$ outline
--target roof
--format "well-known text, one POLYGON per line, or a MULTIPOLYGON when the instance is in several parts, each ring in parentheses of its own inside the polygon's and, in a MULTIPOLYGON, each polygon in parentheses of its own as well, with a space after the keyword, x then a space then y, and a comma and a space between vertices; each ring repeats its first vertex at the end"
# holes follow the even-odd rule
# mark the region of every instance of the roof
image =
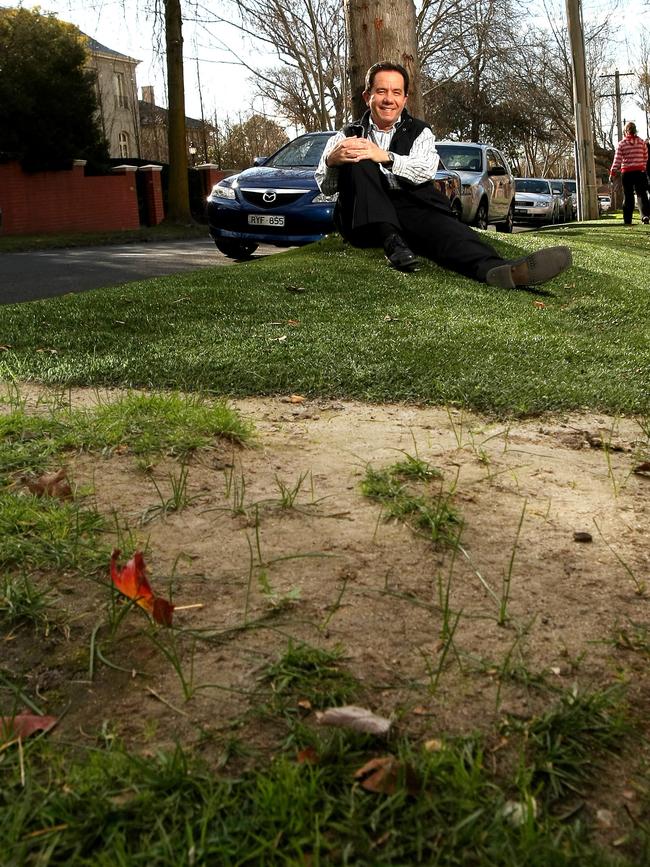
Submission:
POLYGON ((107 55, 117 59, 128 61, 135 63, 140 63, 140 61, 127 55, 123 54, 100 43, 96 40, 81 31, 80 31, 84 37, 88 40, 88 48, 93 53, 107 55))
MULTIPOLYGON (((167 124, 168 109, 155 105, 143 100, 139 100, 139 111, 141 124, 145 126, 150 125, 167 124)), ((212 125, 208 121, 204 122, 198 119, 192 118, 185 116, 185 124, 187 130, 195 129, 212 128, 212 125)))

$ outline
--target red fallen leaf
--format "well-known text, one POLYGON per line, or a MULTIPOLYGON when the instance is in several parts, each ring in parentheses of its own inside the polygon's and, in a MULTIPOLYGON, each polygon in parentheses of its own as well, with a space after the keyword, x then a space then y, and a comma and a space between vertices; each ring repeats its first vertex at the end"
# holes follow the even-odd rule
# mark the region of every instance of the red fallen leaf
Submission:
POLYGON ((48 731, 58 722, 58 718, 53 716, 45 716, 23 713, 12 717, 0 717, 0 740, 6 742, 19 737, 24 738, 29 737, 37 731, 48 731))
POLYGON ((30 492, 37 496, 45 496, 56 497, 60 499, 68 499, 72 498, 72 490, 66 476, 66 472, 65 468, 61 468, 55 473, 46 473, 37 478, 26 478, 25 483, 30 492))
POLYGON ((165 626, 171 626, 173 617, 174 605, 164 598, 154 596, 152 613, 153 619, 158 623, 165 626))
POLYGON ((417 794, 418 788, 417 781, 413 769, 400 762, 393 756, 387 756, 372 759, 354 773, 354 777, 365 790, 381 794, 393 794, 397 791, 398 785, 403 785, 409 794, 417 794))
POLYGON ((155 596, 146 577, 146 567, 142 553, 137 550, 124 567, 120 568, 117 561, 120 554, 119 549, 114 549, 112 553, 110 568, 112 582, 119 592, 133 600, 150 614, 156 622, 166 626, 171 626, 174 607, 170 602, 160 597, 155 596))
POLYGON ((533 301, 533 306, 534 306, 541 309, 546 307, 544 306, 546 306, 544 302, 540 301, 533 301))
POLYGON ((650 461, 645 461, 640 464, 634 468, 633 472, 636 474, 642 474, 640 475, 650 474, 650 461))
POLYGON ((317 764, 319 760, 319 756, 314 748, 310 746, 305 748, 297 753, 297 762, 300 764, 304 763, 311 764, 317 764))

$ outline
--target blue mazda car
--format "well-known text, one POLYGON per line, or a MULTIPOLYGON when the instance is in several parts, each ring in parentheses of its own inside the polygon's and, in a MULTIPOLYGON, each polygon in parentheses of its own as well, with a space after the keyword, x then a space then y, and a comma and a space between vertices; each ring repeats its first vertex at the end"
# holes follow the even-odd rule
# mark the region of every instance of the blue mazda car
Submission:
MULTIPOLYGON (((210 233, 218 249, 228 257, 239 259, 250 257, 261 243, 283 247, 304 245, 318 240, 334 230, 333 219, 336 196, 326 196, 321 193, 316 183, 314 174, 327 141, 334 133, 329 131, 307 133, 291 141, 258 165, 226 178, 214 186, 208 198, 207 213, 210 233)), ((462 211, 460 196, 461 188, 459 176, 455 173, 442 170, 437 173, 435 182, 440 192, 449 196, 451 207, 459 218, 462 211)))

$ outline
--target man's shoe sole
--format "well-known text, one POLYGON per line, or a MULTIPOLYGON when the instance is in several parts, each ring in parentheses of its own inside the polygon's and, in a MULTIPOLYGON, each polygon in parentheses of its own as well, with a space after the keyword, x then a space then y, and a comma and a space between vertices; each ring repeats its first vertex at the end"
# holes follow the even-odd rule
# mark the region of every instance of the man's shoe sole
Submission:
POLYGON ((539 285, 557 276, 572 265, 572 256, 570 248, 563 246, 559 246, 540 250, 526 257, 510 261, 503 265, 490 269, 486 275, 486 284, 503 288, 514 288, 525 286, 539 285), (524 277, 516 279, 512 274, 515 269, 524 271, 524 277))

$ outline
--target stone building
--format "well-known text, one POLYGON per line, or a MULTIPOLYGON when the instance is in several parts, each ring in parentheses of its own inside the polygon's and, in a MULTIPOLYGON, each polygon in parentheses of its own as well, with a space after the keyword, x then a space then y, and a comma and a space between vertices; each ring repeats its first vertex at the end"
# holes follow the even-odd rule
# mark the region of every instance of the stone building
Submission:
POLYGON ((141 158, 140 126, 139 107, 137 95, 136 68, 140 61, 109 48, 84 34, 90 56, 88 66, 95 71, 101 126, 109 145, 110 158, 141 158))

